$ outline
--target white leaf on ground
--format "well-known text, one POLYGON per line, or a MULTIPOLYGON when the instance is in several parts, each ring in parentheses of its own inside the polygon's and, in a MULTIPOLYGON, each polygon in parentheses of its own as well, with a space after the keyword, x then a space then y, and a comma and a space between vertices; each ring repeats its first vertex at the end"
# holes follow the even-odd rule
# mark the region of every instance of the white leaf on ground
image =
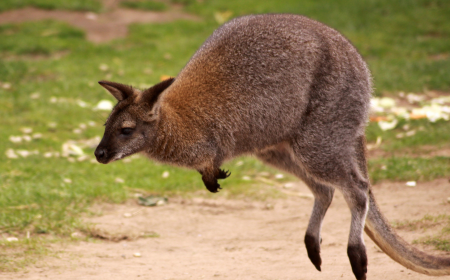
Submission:
POLYGON ((5 154, 7 158, 16 159, 18 158, 17 154, 15 153, 13 149, 8 149, 5 153, 5 154))
POLYGON ((398 120, 394 118, 392 121, 379 121, 378 124, 381 130, 385 131, 387 130, 391 130, 395 128, 398 123, 398 120))
POLYGON ((9 140, 14 143, 18 143, 22 142, 22 137, 20 136, 11 136, 10 135, 9 140))
POLYGON ((103 110, 108 111, 112 110, 114 106, 112 102, 108 100, 101 100, 96 106, 94 109, 99 110, 103 110))

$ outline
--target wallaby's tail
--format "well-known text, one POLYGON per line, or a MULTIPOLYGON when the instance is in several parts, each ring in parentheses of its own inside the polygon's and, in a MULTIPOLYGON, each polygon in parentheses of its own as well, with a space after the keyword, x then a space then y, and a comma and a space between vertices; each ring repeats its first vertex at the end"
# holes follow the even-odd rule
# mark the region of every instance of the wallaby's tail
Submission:
POLYGON ((450 257, 440 257, 427 254, 413 247, 396 234, 387 221, 381 213, 374 199, 373 193, 370 190, 369 194, 370 200, 369 212, 366 221, 365 231, 370 238, 390 257, 394 260, 407 268, 420 273, 433 276, 446 275, 450 275, 450 257))

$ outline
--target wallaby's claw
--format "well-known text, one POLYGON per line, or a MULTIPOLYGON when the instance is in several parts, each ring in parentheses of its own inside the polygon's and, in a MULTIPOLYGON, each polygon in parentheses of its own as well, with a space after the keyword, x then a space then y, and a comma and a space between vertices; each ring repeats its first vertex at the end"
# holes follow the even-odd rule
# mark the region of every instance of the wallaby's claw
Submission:
POLYGON ((220 169, 219 172, 217 179, 224 179, 230 176, 231 174, 232 173, 228 170, 225 171, 225 170, 220 169))
POLYGON ((349 257, 352 268, 352 270, 357 280, 366 280, 367 266, 368 263, 367 258, 365 247, 362 245, 357 245, 355 246, 348 246, 347 252, 349 257))
POLYGON ((306 234, 305 237, 305 244, 309 258, 318 271, 321 271, 321 265, 322 261, 320 255, 320 245, 318 241, 313 236, 306 234))
POLYGON ((222 189, 218 183, 217 185, 217 181, 215 185, 209 185, 205 184, 208 190, 213 193, 217 193, 220 189, 222 189))

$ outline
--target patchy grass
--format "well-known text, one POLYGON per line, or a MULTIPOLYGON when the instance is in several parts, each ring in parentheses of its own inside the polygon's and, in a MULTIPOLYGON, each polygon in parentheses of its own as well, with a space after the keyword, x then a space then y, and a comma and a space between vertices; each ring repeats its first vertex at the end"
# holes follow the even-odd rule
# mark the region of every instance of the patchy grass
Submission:
POLYGON ((168 9, 168 5, 166 3, 162 2, 151 1, 145 0, 129 0, 125 1, 122 1, 120 4, 121 6, 134 9, 148 10, 157 11, 164 11, 168 9))
POLYGON ((22 239, 18 241, 9 242, 4 239, 0 239, 0 271, 17 271, 26 267, 36 262, 39 257, 46 256, 53 253, 46 246, 50 242, 54 242, 57 240, 51 240, 45 237, 37 237, 33 238, 27 239, 22 239))
POLYGON ((435 249, 450 252, 450 215, 441 215, 437 216, 425 215, 422 219, 411 221, 403 221, 394 223, 394 227, 397 229, 403 229, 411 231, 425 231, 431 228, 438 227, 442 228, 439 233, 412 241, 415 244, 421 244, 430 245, 434 247, 435 249))
POLYGON ((26 7, 30 6, 38 8, 50 10, 59 9, 69 10, 86 11, 95 11, 97 12, 101 10, 101 4, 99 0, 66 0, 62 1, 58 0, 2 0, 0 3, 0 12, 8 10, 17 9, 26 7))
MULTIPOLYGON (((94 202, 122 202, 129 198, 130 188, 160 195, 208 195, 197 172, 158 164, 138 157, 104 166, 93 162, 93 147, 82 148, 86 157, 60 157, 62 145, 69 140, 81 142, 103 134, 102 125, 110 112, 93 110, 98 101, 106 99, 115 102, 96 82, 105 79, 146 87, 158 82, 162 75, 176 76, 202 42, 218 27, 217 14, 234 17, 250 13, 283 12, 303 14, 331 25, 349 37, 368 61, 375 77, 376 95, 402 90, 420 92, 424 89, 450 90, 450 66, 448 52, 450 48, 450 23, 447 19, 450 12, 450 4, 447 0, 373 1, 342 0, 336 1, 256 1, 226 0, 209 1, 177 0, 186 10, 201 16, 205 20, 197 22, 179 21, 163 24, 135 24, 130 27, 129 37, 104 44, 95 45, 86 41, 82 32, 65 24, 49 21, 4 25, 0 26, 0 140, 1 145, 0 156, 0 232, 4 237, 15 236, 19 238, 18 248, 27 252, 26 260, 35 252, 39 256, 40 248, 25 240, 26 232, 30 232, 30 241, 44 236, 69 237, 72 232, 83 227, 78 217, 94 202), (30 156, 12 159, 5 156, 9 148, 18 153, 23 150, 31 152, 30 156), (9 140, 10 136, 21 136, 22 142, 14 143, 9 140), (169 178, 161 177, 164 171, 169 171, 169 178), (31 128, 33 132, 26 132, 25 128, 31 128), (33 138, 36 133, 42 136, 33 138)), ((424 158, 396 156, 370 160, 370 171, 373 181, 388 180, 427 180, 450 175, 449 159, 445 157, 424 158)), ((263 186, 258 177, 277 182, 274 176, 278 171, 265 166, 253 158, 241 158, 226 164, 232 175, 221 183, 224 189, 220 195, 236 197, 249 196, 259 199, 279 195, 275 189, 263 186)), ((409 129, 417 129, 416 135, 398 140, 394 135, 403 129, 403 123, 394 131, 383 132, 371 123, 367 132, 369 142, 374 142, 379 135, 383 138, 381 149, 401 153, 407 149, 418 149, 426 145, 438 147, 448 142, 450 126, 445 122, 430 123, 423 121, 412 121, 409 129)), ((98 1, 6 0, 0 2, 0 11, 32 5, 39 8, 101 11, 98 1)), ((22 264, 11 264, 16 255, 1 253, 0 271, 22 264)), ((2 252, 14 252, 3 248, 17 245, 2 242, 2 252)))
POLYGON ((392 156, 394 157, 369 159, 369 170, 371 181, 375 183, 385 180, 416 181, 429 181, 437 178, 441 178, 450 175, 450 157, 417 158, 392 156))

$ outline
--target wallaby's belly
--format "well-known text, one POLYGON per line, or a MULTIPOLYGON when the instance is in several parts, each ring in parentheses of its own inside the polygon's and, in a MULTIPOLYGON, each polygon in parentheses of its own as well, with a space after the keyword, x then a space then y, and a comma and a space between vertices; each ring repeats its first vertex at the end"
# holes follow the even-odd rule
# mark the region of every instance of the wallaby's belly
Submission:
POLYGON ((360 135, 366 121, 371 88, 370 75, 365 64, 353 46, 338 32, 324 25, 301 16, 289 15, 265 15, 263 16, 248 16, 236 19, 217 29, 192 58, 176 79, 173 89, 183 88, 170 97, 170 90, 167 98, 182 103, 192 115, 189 119, 194 123, 202 124, 206 134, 211 132, 217 140, 228 146, 234 146, 234 154, 250 152, 291 139, 295 135, 302 134, 307 135, 311 129, 331 129, 344 126, 348 134, 360 135), (341 122, 339 126, 327 124, 337 121, 341 122), (213 126, 203 126, 204 122, 213 123, 213 126), (224 133, 216 133, 217 128, 223 129, 224 133))

